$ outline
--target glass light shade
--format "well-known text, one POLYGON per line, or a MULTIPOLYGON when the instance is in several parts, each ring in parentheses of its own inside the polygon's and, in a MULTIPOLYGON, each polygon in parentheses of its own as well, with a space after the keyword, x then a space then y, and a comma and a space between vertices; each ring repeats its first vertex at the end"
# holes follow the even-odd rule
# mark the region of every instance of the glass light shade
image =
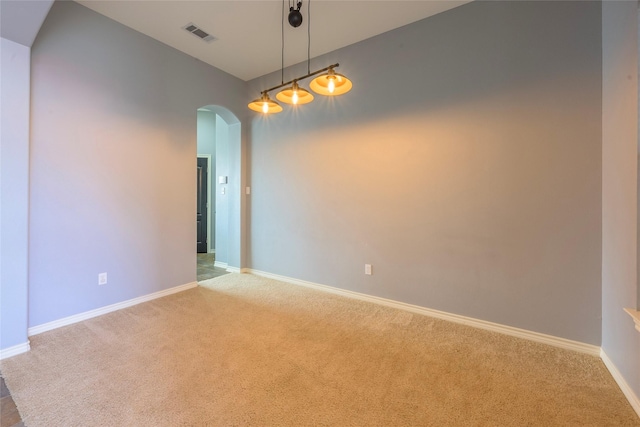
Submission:
POLYGON ((312 94, 303 88, 300 88, 296 82, 294 82, 291 87, 288 87, 279 92, 275 97, 280 101, 289 104, 295 104, 297 105, 310 103, 315 98, 312 94), (297 93, 297 100, 296 98, 297 93))
POLYGON ((283 110, 281 106, 276 102, 270 99, 267 93, 265 93, 259 98, 254 100, 250 103, 248 105, 249 108, 254 111, 259 112, 266 114, 277 113, 281 112, 283 110))
POLYGON ((327 73, 322 74, 314 79, 309 86, 315 92, 322 95, 331 96, 341 95, 350 91, 352 87, 352 82, 343 75, 335 73, 333 69, 329 69, 327 73), (330 85, 332 81, 334 85, 330 85))

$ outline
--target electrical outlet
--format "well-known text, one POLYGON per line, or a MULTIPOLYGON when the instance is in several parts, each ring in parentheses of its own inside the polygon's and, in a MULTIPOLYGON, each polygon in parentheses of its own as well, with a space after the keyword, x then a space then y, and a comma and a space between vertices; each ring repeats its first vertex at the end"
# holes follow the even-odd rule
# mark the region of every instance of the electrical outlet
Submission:
POLYGON ((370 264, 365 264, 365 275, 372 275, 372 265, 370 264))
POLYGON ((107 274, 105 271, 104 273, 100 273, 98 276, 98 283, 99 285, 103 285, 107 284, 107 274))

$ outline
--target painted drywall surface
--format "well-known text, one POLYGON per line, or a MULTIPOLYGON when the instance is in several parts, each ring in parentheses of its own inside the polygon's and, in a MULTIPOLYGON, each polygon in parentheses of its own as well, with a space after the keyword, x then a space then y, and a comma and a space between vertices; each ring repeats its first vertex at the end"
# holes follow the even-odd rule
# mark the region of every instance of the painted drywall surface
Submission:
MULTIPOLYGON (((215 129, 216 119, 216 114, 210 111, 204 110, 198 110, 197 115, 197 150, 198 154, 207 154, 211 156, 211 163, 209 172, 211 185, 215 186, 216 170, 216 154, 215 145, 216 133, 215 129)), ((208 240, 210 249, 215 251, 215 200, 216 194, 215 187, 209 188, 211 198, 209 205, 208 213, 209 229, 208 240)))
MULTIPOLYGON (((34 326, 114 303, 194 281, 196 277, 195 217, 196 137, 197 108, 212 104, 224 106, 242 119, 246 108, 246 83, 106 18, 74 2, 55 2, 32 48, 32 97, 29 326, 34 326), (108 272, 108 285, 98 286, 97 274, 108 272)), ((239 235, 239 230, 230 230, 231 235, 239 235)))
POLYGON ((31 47, 45 18, 47 15, 54 1, 52 0, 31 0, 27 1, 0 1, 0 36, 4 38, 28 47, 31 47))
POLYGON ((216 114, 216 137, 215 141, 216 145, 216 175, 214 183, 214 187, 216 194, 216 213, 215 230, 216 261, 222 263, 229 263, 229 237, 228 233, 229 225, 229 216, 230 198, 233 193, 230 191, 229 170, 229 160, 230 156, 229 149, 229 145, 228 125, 225 120, 216 114), (226 177, 228 183, 220 183, 220 177, 226 177))
MULTIPOLYGON (((237 122, 233 123, 228 123, 227 131, 228 147, 228 158, 229 182, 228 191, 231 196, 229 200, 227 229, 232 230, 242 230, 241 219, 242 202, 246 195, 242 192, 241 149, 241 123, 237 122)), ((241 252, 241 239, 234 237, 227 233, 228 247, 228 264, 233 267, 242 267, 241 261, 242 257, 241 252)))
POLYGON ((0 41, 1 65, 0 71, 1 119, 0 152, 0 341, 0 350, 27 343, 27 316, 28 270, 27 262, 28 244, 29 175, 28 177, 29 153, 30 48, 3 38, 0 41))
MULTIPOLYGON (((255 116, 251 131, 251 182, 249 267, 597 345, 601 338, 601 12, 597 2, 474 2, 312 60, 311 70, 339 62, 339 71, 353 79, 353 91, 336 99, 317 96, 315 102, 270 117, 255 116), (364 276, 364 263, 373 264, 373 276, 364 276)), ((255 94, 281 80, 278 72, 249 82, 255 94)), ((306 63, 285 70, 285 80, 306 73, 306 63)))
POLYGON ((624 307, 633 307, 637 300, 636 254, 637 246, 637 164, 638 110, 637 101, 638 81, 637 4, 633 2, 614 2, 602 2, 603 49, 602 152, 602 209, 603 213, 602 276, 602 348, 638 396, 640 396, 640 334, 635 330, 633 320, 623 311, 624 307))

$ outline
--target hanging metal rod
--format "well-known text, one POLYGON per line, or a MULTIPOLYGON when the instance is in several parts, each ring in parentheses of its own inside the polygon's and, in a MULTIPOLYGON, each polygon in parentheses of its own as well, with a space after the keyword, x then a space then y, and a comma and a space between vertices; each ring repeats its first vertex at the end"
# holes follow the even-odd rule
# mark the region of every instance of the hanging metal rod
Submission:
POLYGON ((260 93, 264 94, 288 85, 293 83, 307 78, 318 74, 333 68, 339 67, 339 63, 335 63, 337 64, 334 64, 324 68, 311 73, 309 73, 301 77, 292 80, 273 87, 269 89, 263 91, 260 93))

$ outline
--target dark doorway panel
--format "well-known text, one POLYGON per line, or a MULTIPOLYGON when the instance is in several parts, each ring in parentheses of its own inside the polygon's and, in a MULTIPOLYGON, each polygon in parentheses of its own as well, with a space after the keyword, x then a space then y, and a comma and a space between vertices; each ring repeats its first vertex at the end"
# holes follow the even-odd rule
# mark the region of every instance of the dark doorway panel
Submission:
POLYGON ((197 253, 207 253, 207 234, 208 229, 207 224, 208 219, 207 208, 207 195, 208 190, 207 186, 208 178, 208 158, 197 158, 197 213, 196 217, 197 225, 197 253))

